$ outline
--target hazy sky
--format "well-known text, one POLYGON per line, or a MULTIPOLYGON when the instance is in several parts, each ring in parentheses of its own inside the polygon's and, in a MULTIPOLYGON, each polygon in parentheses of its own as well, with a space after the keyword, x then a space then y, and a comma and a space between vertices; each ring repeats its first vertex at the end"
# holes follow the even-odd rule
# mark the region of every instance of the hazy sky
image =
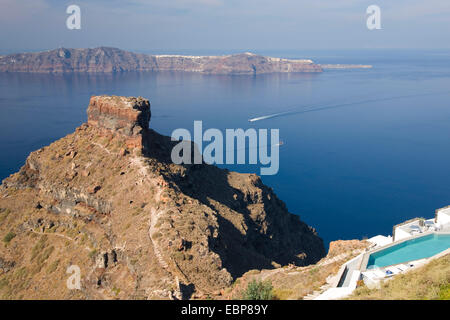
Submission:
POLYGON ((280 50, 370 48, 450 48, 450 0, 444 0, 227 0, 88 0, 72 1, 50 0, 0 0, 0 52, 50 49, 62 46, 71 48, 82 47, 112 46, 130 50, 150 51, 191 50, 280 50), (81 7, 81 30, 67 30, 66 25, 66 7, 72 3, 81 7), (366 26, 366 8, 373 3, 381 8, 381 30, 368 30, 366 26))

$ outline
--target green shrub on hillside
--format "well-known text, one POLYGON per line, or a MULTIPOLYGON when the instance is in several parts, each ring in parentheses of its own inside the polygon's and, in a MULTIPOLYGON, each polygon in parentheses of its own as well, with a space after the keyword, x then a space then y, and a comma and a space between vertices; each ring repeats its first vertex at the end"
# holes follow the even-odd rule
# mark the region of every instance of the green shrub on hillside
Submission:
POLYGON ((5 243, 9 243, 16 235, 14 232, 10 232, 8 233, 4 236, 3 240, 5 243))
POLYGON ((273 287, 270 281, 259 281, 253 280, 248 284, 247 288, 243 294, 242 299, 247 300, 271 300, 274 298, 273 291, 273 287))
POLYGON ((440 288, 439 295, 439 299, 442 300, 450 300, 450 284, 447 283, 446 285, 442 285, 440 288))

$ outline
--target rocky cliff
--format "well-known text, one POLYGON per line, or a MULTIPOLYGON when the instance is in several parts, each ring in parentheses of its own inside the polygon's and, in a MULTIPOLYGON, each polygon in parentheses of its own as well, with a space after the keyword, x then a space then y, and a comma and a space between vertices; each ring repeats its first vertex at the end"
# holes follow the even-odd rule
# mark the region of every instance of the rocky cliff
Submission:
POLYGON ((310 60, 294 60, 266 57, 250 53, 221 56, 192 56, 170 55, 151 55, 134 53, 114 48, 101 47, 92 49, 70 49, 62 48, 44 52, 12 54, 0 57, 0 72, 35 72, 40 73, 99 72, 158 71, 173 71, 196 72, 208 74, 256 74, 280 72, 322 72, 321 67, 310 60))
POLYGON ((39 150, 32 152, 19 172, 4 180, 0 188, 0 237, 3 242, 0 248, 0 298, 114 299, 168 299, 220 297, 236 278, 253 269, 271 269, 290 264, 302 266, 317 262, 325 255, 323 243, 314 230, 288 211, 285 205, 256 175, 231 172, 209 165, 175 165, 169 160, 174 141, 149 129, 150 105, 147 99, 100 96, 91 98, 88 110, 88 122, 82 125, 73 133, 39 150), (81 290, 67 288, 66 282, 70 275, 66 272, 70 266, 79 266, 81 273, 81 290))

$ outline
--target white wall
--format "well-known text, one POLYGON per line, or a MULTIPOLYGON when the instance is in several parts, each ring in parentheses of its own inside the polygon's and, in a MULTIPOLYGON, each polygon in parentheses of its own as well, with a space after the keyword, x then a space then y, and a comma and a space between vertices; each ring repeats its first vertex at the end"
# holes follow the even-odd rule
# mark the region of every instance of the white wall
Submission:
POLYGON ((323 293, 314 299, 315 300, 328 300, 341 299, 346 297, 350 295, 353 291, 354 290, 348 287, 339 287, 337 288, 331 288, 327 290, 323 293))
POLYGON ((395 239, 393 240, 398 241, 412 236, 411 235, 408 231, 403 230, 400 226, 395 228, 395 239))
POLYGON ((450 207, 446 207, 448 208, 439 209, 437 212, 437 224, 442 225, 450 224, 450 207))

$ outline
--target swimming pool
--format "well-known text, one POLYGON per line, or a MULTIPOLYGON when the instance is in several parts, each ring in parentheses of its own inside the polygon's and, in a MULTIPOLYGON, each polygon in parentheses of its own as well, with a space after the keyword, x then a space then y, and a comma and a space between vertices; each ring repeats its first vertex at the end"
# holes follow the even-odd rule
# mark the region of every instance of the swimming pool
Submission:
POLYGON ((376 267, 383 267, 421 259, 430 257, 443 251, 450 248, 450 234, 432 234, 408 240, 379 251, 370 254, 367 265, 367 269, 372 269, 376 267))

